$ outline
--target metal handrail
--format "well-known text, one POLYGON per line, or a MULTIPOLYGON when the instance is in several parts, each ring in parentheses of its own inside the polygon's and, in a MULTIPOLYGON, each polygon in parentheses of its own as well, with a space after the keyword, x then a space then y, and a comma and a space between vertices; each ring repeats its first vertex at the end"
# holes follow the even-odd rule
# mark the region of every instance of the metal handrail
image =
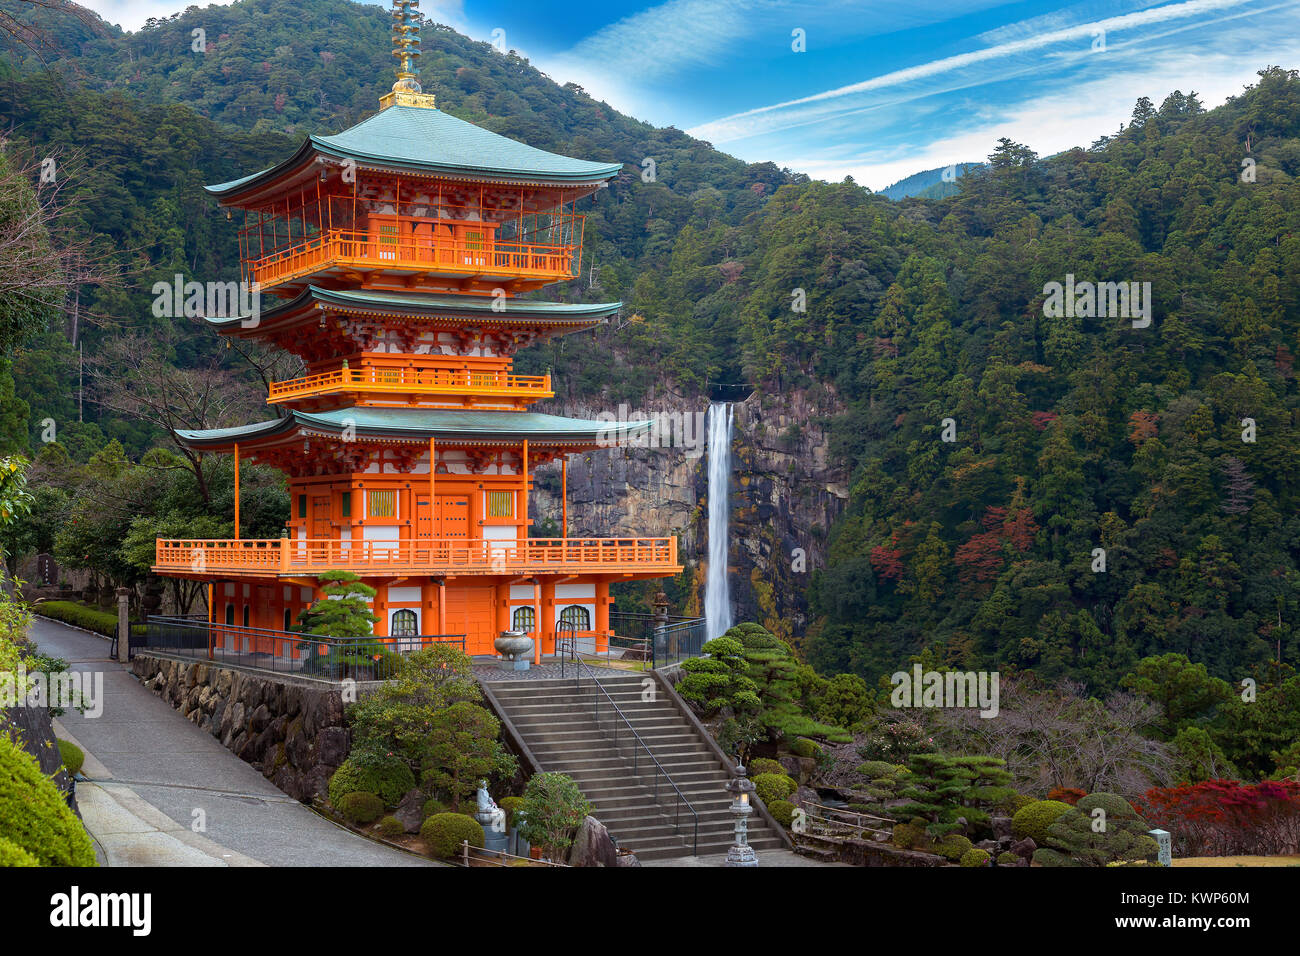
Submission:
MULTIPOLYGON (((693 819, 692 855, 698 855, 698 814, 670 776, 637 733, 631 723, 599 681, 586 663, 580 658, 576 658, 579 668, 576 673, 575 685, 580 697, 582 673, 585 669, 598 690, 605 698, 632 737, 653 764, 658 773, 655 777, 653 790, 655 804, 659 805, 659 774, 663 778, 676 794, 677 800, 673 825, 677 832, 681 830, 681 809, 683 804, 693 819)), ((599 713, 599 697, 593 697, 593 715, 597 728, 601 727, 599 713)), ((636 777, 640 776, 638 765, 638 752, 634 748, 632 773, 636 777)), ((614 746, 619 747, 619 726, 614 724, 614 746)))

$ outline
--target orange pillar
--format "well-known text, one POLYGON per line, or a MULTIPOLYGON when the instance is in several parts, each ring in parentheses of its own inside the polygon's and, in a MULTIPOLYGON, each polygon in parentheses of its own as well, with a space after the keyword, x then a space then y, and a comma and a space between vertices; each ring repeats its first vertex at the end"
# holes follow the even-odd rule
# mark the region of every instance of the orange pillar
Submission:
POLYGON ((540 578, 533 578, 533 597, 535 634, 534 639, 534 664, 541 664, 542 625, 541 604, 541 589, 540 578))
POLYGON ((529 460, 528 439, 523 440, 523 480, 521 514, 522 518, 522 532, 519 537, 528 537, 528 494, 529 472, 529 460))
POLYGON ((601 644, 608 648, 609 616, 609 586, 607 581, 597 581, 595 591, 596 597, 595 604, 596 618, 595 622, 596 636, 596 646, 595 650, 599 653, 602 649, 601 644))
POLYGON ((561 538, 567 538, 567 456, 562 458, 562 517, 561 538))
POLYGON ((438 634, 447 634, 446 625, 446 592, 445 579, 439 579, 438 584, 438 634))
POLYGON ((436 465, 435 452, 435 438, 431 436, 429 441, 430 467, 429 477, 430 517, 430 526, 432 529, 435 512, 435 469, 436 465))
POLYGON ((234 443, 234 463, 235 467, 234 476, 234 536, 235 540, 240 540, 240 457, 238 443, 234 443))

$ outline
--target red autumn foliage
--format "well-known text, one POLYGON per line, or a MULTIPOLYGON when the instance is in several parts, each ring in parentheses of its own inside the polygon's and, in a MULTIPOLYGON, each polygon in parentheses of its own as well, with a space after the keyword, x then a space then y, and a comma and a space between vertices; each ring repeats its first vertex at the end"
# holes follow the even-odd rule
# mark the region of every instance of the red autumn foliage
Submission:
POLYGON ((1028 550, 1038 529, 1032 513, 1027 509, 1021 509, 1009 515, 1004 507, 990 507, 981 522, 987 530, 977 534, 956 549, 954 559, 959 569, 959 578, 966 583, 989 581, 997 577, 1005 563, 1004 543, 1010 543, 1020 554, 1028 550))
POLYGON ((1076 788, 1068 788, 1056 787, 1047 793, 1046 799, 1058 801, 1066 803, 1072 806, 1076 805, 1080 799, 1087 795, 1086 791, 1076 788))
POLYGON ((1037 430, 1042 431, 1059 418, 1059 413, 1044 411, 1038 411, 1033 414, 1031 421, 1033 425, 1037 430))
POLYGON ((900 580, 903 574, 902 555, 901 550, 888 548, 882 545, 873 548, 870 555, 870 562, 878 577, 893 580, 900 580))
POLYGON ((1147 440, 1154 437, 1158 434, 1158 415, 1150 412, 1142 411, 1135 411, 1129 418, 1130 429, 1129 440, 1136 446, 1140 446, 1147 440))
POLYGON ((1250 785, 1231 780, 1216 780, 1148 790, 1142 801, 1135 801, 1135 808, 1154 826, 1171 832, 1175 853, 1184 856, 1281 855, 1300 853, 1300 783, 1290 779, 1250 785))

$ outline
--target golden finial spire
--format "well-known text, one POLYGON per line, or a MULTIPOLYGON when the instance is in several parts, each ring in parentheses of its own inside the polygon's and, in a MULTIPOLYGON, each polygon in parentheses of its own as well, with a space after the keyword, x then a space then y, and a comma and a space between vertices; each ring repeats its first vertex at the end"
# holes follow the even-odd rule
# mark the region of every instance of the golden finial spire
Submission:
POLYGON ((421 16, 418 9, 419 0, 393 0, 393 55, 398 59, 397 80, 392 87, 392 92, 380 98, 381 108, 397 104, 434 108, 434 99, 432 95, 423 94, 417 78, 420 71, 415 62, 420 55, 420 32, 421 16))

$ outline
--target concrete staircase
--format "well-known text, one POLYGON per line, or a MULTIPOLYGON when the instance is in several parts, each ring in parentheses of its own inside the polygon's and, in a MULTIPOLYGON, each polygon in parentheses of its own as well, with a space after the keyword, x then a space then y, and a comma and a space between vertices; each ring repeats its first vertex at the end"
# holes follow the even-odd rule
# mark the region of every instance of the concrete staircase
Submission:
MULTIPOLYGON (((579 689, 573 680, 492 681, 489 689, 495 708, 514 725, 516 732, 544 770, 564 773, 574 779, 593 808, 592 814, 604 824, 621 847, 634 851, 642 861, 691 856, 695 821, 683 806, 680 812, 680 826, 674 827, 674 791, 659 780, 660 800, 655 804, 653 764, 640 757, 640 774, 633 775, 633 743, 620 720, 619 747, 614 744, 615 717, 606 702, 601 706, 599 726, 593 716, 592 701, 600 692, 585 675, 579 689)), ((642 700, 644 674, 601 674, 599 681, 698 815, 698 854, 724 853, 733 841, 734 820, 725 786, 729 778, 718 758, 671 699, 660 692, 653 703, 642 700)), ((757 851, 785 846, 756 812, 749 817, 749 842, 757 851)))

